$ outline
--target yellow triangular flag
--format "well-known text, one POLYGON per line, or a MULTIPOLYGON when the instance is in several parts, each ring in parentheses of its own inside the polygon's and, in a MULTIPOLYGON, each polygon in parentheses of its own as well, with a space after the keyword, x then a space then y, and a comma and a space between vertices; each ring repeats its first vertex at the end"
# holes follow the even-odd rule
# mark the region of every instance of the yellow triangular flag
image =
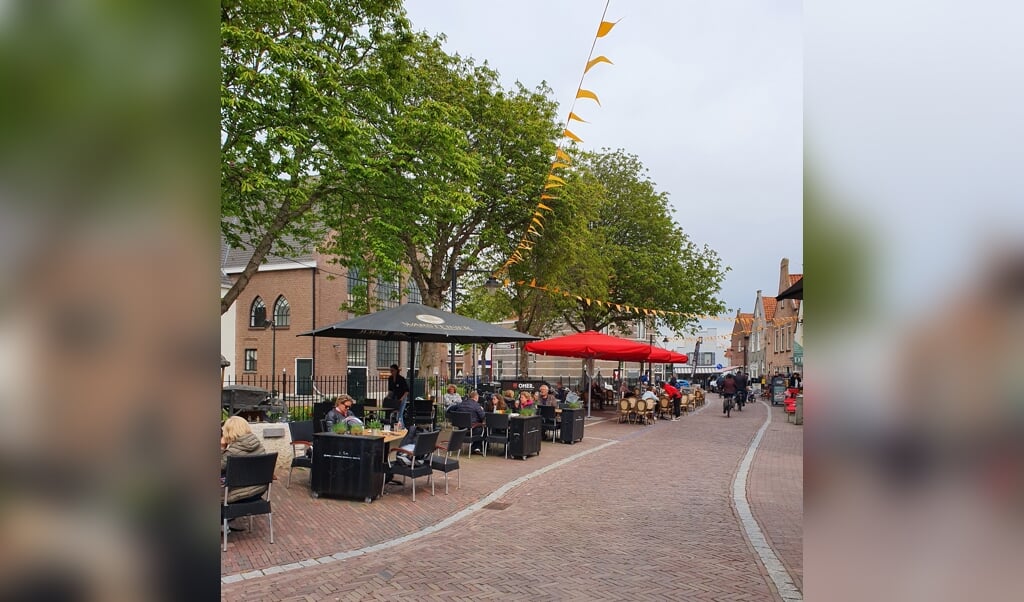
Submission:
POLYGON ((608 34, 617 23, 617 21, 615 22, 602 21, 599 26, 598 32, 596 37, 600 38, 608 34))
POLYGON ((544 228, 543 224, 538 218, 534 217, 531 221, 541 227, 542 230, 544 228))
POLYGON ((574 112, 570 112, 569 115, 568 120, 575 120, 584 123, 588 123, 587 121, 581 118, 576 114, 574 112))
POLYGON ((560 187, 564 185, 563 184, 555 183, 546 183, 544 187, 545 190, 552 188, 560 187))
POLYGON ((591 300, 590 298, 586 298, 585 301, 588 307, 591 305, 591 300))
MULTIPOLYGON (((549 211, 553 212, 553 210, 549 207, 541 203, 538 203, 537 207, 540 209, 549 211)), ((543 197, 548 195, 542 195, 542 197, 543 197)))
POLYGON ((563 133, 563 135, 567 137, 576 142, 582 143, 583 141, 579 137, 569 130, 565 129, 563 133))
POLYGON ((571 163, 571 159, 569 155, 560 149, 556 149, 556 157, 562 160, 567 163, 571 163))
POLYGON ((553 162, 551 168, 554 169, 565 168, 569 167, 569 164, 564 163, 560 162, 553 162))
POLYGON ((595 58, 588 62, 585 68, 585 73, 595 66, 600 63, 604 63, 613 64, 606 56, 602 55, 595 58))
POLYGON ((543 200, 556 200, 559 198, 548 194, 541 194, 540 198, 543 200))
POLYGON ((576 98, 589 98, 594 100, 600 107, 600 102, 596 94, 592 91, 580 88, 577 92, 576 98))
POLYGON ((549 181, 554 181, 559 182, 563 184, 565 183, 564 179, 561 178, 553 174, 549 174, 547 177, 548 182, 549 181))

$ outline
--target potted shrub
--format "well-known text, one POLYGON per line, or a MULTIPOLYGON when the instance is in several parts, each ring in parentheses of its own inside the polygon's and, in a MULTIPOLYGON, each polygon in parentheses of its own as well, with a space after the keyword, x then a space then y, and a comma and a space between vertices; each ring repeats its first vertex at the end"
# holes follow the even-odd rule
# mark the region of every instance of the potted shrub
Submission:
POLYGON ((520 416, 527 417, 534 416, 536 411, 534 407, 530 406, 530 407, 523 408, 519 410, 520 416))
POLYGON ((332 429, 335 434, 344 434, 348 433, 349 429, 349 425, 345 422, 341 422, 333 425, 332 429))
POLYGON ((366 423, 366 428, 372 433, 377 433, 381 431, 383 427, 382 423, 378 420, 371 420, 366 423))

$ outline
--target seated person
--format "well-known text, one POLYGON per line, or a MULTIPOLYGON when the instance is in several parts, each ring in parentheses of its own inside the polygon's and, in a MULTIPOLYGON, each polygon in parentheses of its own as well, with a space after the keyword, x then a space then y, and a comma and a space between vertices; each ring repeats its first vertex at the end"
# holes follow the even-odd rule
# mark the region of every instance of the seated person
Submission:
MULTIPOLYGON (((479 403, 479 393, 473 389, 460 404, 451 408, 450 411, 466 412, 470 414, 471 418, 471 425, 470 434, 479 434, 475 429, 483 429, 485 416, 484 408, 479 403)), ((471 449, 471 453, 475 453, 482 454, 482 441, 473 441, 471 449)))
POLYGON ((535 398, 535 402, 540 405, 551 406, 556 406, 558 401, 555 395, 549 391, 549 387, 545 384, 540 386, 537 394, 535 398))
POLYGON ((486 412, 493 412, 498 411, 503 412, 507 410, 507 407, 503 397, 496 393, 492 394, 485 408, 486 412))
MULTIPOLYGON (((251 430, 249 423, 243 418, 239 416, 232 416, 227 419, 222 428, 221 447, 222 451, 221 466, 222 475, 226 469, 228 456, 242 456, 263 454, 267 453, 260 440, 251 430)), ((228 493, 227 502, 231 503, 249 498, 259 497, 267 490, 266 485, 253 485, 255 486, 233 488, 228 493)))
POLYGON ((442 399, 443 405, 446 411, 453 406, 462 402, 462 398, 456 391, 456 386, 453 384, 449 384, 446 392, 442 399))
MULTIPOLYGON (((333 432, 335 425, 342 423, 345 419, 350 418, 359 420, 352 415, 351 410, 354 401, 348 394, 341 394, 335 401, 335 407, 328 412, 325 418, 325 424, 327 432, 333 432)), ((362 424, 361 421, 357 424, 362 424)))
POLYGON ((648 386, 646 391, 642 395, 641 399, 648 400, 657 400, 658 398, 654 391, 653 386, 648 386))
POLYGON ((534 406, 534 400, 530 393, 524 390, 519 392, 519 397, 517 401, 517 409, 523 409, 534 406))

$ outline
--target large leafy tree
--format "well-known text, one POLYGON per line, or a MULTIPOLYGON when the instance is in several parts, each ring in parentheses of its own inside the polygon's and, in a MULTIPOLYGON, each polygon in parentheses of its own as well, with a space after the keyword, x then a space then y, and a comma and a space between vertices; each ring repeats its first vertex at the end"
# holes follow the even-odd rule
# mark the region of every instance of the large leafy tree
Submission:
MULTIPOLYGON (((598 330, 608 326, 624 331, 639 319, 660 323, 678 332, 693 329, 700 315, 717 315, 726 308, 718 296, 726 270, 715 251, 706 246, 697 246, 674 220, 664 192, 659 192, 638 157, 624 151, 577 153, 560 196, 562 205, 568 209, 587 208, 581 215, 585 223, 577 226, 570 244, 560 250, 570 249, 571 257, 561 270, 553 270, 544 285, 572 293, 552 294, 558 319, 577 331, 598 330), (679 313, 644 314, 609 306, 605 301, 624 306, 662 310, 679 313)), ((545 249, 538 245, 533 253, 544 253, 545 249)))
POLYGON ((253 253, 248 265, 221 302, 222 313, 228 309, 269 253, 288 254, 321 241, 333 216, 371 211, 377 198, 363 195, 363 182, 372 177, 373 165, 364 164, 363 157, 372 152, 379 129, 380 109, 394 92, 391 82, 403 70, 412 35, 400 0, 221 0, 221 231, 228 243, 235 247, 252 246, 253 253))
MULTIPOLYGON (((504 245, 510 232, 522 230, 529 218, 548 169, 558 131, 555 121, 556 106, 544 85, 532 91, 517 83, 512 89, 503 89, 494 70, 469 58, 445 54, 437 40, 420 34, 403 76, 391 82, 397 94, 382 105, 387 117, 377 133, 375 150, 365 158, 374 176, 365 181, 365 195, 386 200, 373 212, 363 212, 355 219, 339 216, 329 250, 343 265, 361 265, 372 271, 407 270, 420 292, 424 303, 433 307, 445 307, 453 270, 460 278, 475 269, 491 267, 486 258, 504 245)), ((440 364, 444 346, 425 347, 421 367, 428 375, 440 364)))

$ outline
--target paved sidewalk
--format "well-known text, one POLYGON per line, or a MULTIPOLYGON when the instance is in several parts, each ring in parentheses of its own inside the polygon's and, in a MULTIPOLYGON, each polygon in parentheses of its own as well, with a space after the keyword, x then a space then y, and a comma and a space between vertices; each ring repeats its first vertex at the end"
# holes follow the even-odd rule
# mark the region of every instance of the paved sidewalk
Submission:
POLYGON ((789 573, 798 589, 803 590, 802 578, 803 573, 803 427, 788 422, 782 405, 772 407, 772 420, 760 444, 751 469, 747 494, 753 513, 769 543, 789 573))
MULTIPOLYGON (((712 394, 707 409, 679 421, 642 426, 604 422, 588 424, 584 441, 572 446, 545 442, 540 456, 523 461, 474 457, 467 461, 461 490, 432 497, 426 492, 413 505, 407 491, 399 491, 371 504, 309 497, 306 475, 297 473, 291 490, 275 488, 276 544, 268 545, 264 527, 229 538, 229 552, 222 555, 222 574, 231 582, 223 586, 223 597, 230 600, 385 599, 616 599, 769 600, 778 598, 732 511, 730 484, 741 457, 766 416, 766 407, 757 406, 726 419, 712 394), (344 553, 415 533, 482 501, 500 487, 557 462, 562 464, 506 490, 490 508, 472 512, 448 527, 380 550, 346 558, 344 553), (267 574, 251 573, 241 581, 241 572, 264 568, 267 574), (344 560, 324 557, 340 552, 344 560)), ((755 457, 748 494, 757 517, 769 517, 763 528, 774 543, 793 530, 770 519, 777 509, 761 499, 782 493, 788 504, 801 498, 801 483, 787 478, 771 492, 760 481, 772 481, 773 452, 755 457)), ((775 421, 762 444, 778 447, 801 428, 775 421)), ((788 569, 803 571, 798 539, 795 551, 778 551, 788 569)))

